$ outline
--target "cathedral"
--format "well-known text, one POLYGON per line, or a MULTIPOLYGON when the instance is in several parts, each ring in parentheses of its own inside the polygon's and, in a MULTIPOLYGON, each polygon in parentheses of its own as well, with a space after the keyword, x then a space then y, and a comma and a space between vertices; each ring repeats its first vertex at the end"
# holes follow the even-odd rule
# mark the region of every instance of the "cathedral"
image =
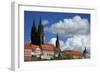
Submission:
MULTIPOLYGON (((42 22, 42 20, 41 17, 38 25, 38 27, 35 25, 35 21, 33 19, 33 23, 31 31, 31 44, 38 45, 44 44, 44 28, 42 22)), ((56 37, 57 39, 55 43, 56 43, 56 46, 54 47, 59 48, 60 48, 60 46, 59 41, 58 32, 56 37)))
POLYGON ((41 17, 39 23, 38 27, 36 27, 35 22, 34 20, 33 23, 31 31, 31 44, 38 45, 44 44, 44 28, 43 27, 41 17))
MULTIPOLYGON (((37 45, 41 46, 39 45, 45 44, 44 41, 44 28, 42 23, 42 19, 40 17, 40 20, 38 26, 35 25, 35 21, 33 19, 33 24, 31 30, 31 38, 30 36, 31 40, 31 44, 37 45)), ((59 39, 58 34, 57 32, 56 39, 56 43, 55 41, 56 46, 55 47, 60 49, 59 39)))

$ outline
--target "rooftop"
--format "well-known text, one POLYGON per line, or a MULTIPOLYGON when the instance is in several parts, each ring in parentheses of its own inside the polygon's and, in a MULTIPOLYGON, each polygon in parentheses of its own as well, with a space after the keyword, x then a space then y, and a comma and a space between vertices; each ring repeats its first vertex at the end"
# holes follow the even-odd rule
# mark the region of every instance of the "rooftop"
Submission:
POLYGON ((49 51, 54 51, 55 48, 54 45, 50 44, 43 44, 39 46, 38 45, 30 44, 25 44, 24 47, 24 49, 32 49, 34 52, 35 49, 40 47, 42 50, 49 51))
POLYGON ((65 50, 67 51, 62 51, 65 53, 77 56, 82 56, 82 53, 80 51, 76 50, 65 50))

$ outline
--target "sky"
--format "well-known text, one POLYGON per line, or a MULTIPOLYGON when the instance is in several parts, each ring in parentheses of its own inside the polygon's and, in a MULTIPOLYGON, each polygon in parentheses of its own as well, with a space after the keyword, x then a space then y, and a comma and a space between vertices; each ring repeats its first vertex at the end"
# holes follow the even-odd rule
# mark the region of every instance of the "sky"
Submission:
POLYGON ((90 14, 84 13, 69 13, 53 12, 47 12, 31 11, 24 11, 24 41, 25 43, 30 42, 30 36, 31 28, 33 24, 33 19, 35 22, 36 27, 39 23, 40 18, 42 19, 42 23, 44 27, 44 36, 45 34, 44 39, 45 43, 50 43, 55 45, 55 43, 57 32, 58 34, 61 48, 63 48, 62 50, 66 49, 67 48, 77 48, 79 49, 83 47, 83 45, 88 47, 86 48, 90 48, 90 41, 89 43, 90 39, 90 14))

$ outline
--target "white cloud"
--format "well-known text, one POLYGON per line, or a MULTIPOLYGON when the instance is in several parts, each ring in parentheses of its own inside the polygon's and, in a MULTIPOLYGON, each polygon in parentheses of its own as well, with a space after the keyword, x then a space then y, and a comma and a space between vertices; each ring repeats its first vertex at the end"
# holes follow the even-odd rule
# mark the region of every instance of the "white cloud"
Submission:
POLYGON ((47 20, 42 20, 42 24, 45 25, 49 23, 49 21, 47 20))
POLYGON ((89 33, 89 23, 87 19, 84 19, 79 16, 76 16, 71 19, 67 19, 67 18, 62 21, 62 20, 59 21, 51 25, 51 27, 47 27, 46 26, 45 31, 50 32, 57 33, 57 32, 62 35, 66 36, 80 34, 85 34, 89 33))
MULTIPOLYGON (((83 51, 85 47, 86 47, 89 52, 90 50, 90 39, 89 32, 90 28, 88 27, 90 27, 89 22, 87 19, 83 18, 82 18, 79 16, 74 16, 74 17, 70 19, 66 19, 68 18, 59 21, 53 24, 49 27, 46 27, 45 30, 46 32, 50 32, 57 33, 58 31, 58 34, 65 36, 72 36, 65 41, 65 42, 61 40, 59 40, 60 42, 60 46, 61 50, 71 49, 75 49, 78 50, 83 51)), ((56 45, 55 44, 56 38, 51 38, 49 43, 56 45)))
POLYGON ((90 51, 90 36, 88 35, 77 35, 71 38, 67 38, 69 39, 65 42, 65 45, 68 46, 64 49, 68 48, 66 49, 73 49, 78 50, 82 52, 85 48, 85 46, 87 50, 90 51))
MULTIPOLYGON (((60 47, 62 51, 65 50, 73 50, 71 49, 75 50, 78 50, 82 52, 83 52, 83 51, 85 48, 85 46, 87 50, 90 51, 90 36, 88 35, 76 35, 76 36, 69 38, 64 42, 61 40, 59 40, 60 44, 60 47)), ((49 43, 54 45, 55 47, 56 38, 51 38, 49 43)))
POLYGON ((56 38, 51 38, 49 42, 49 43, 54 45, 55 46, 56 46, 55 41, 56 43, 56 38))

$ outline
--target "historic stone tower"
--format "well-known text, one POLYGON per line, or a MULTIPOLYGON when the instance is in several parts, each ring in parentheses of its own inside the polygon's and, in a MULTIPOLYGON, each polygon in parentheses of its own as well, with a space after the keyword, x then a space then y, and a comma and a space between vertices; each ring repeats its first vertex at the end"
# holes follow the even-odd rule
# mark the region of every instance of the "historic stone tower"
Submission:
POLYGON ((41 17, 40 19, 40 23, 39 21, 38 27, 36 27, 35 22, 33 19, 33 24, 31 30, 31 44, 38 45, 44 44, 44 28, 43 27, 41 17))

